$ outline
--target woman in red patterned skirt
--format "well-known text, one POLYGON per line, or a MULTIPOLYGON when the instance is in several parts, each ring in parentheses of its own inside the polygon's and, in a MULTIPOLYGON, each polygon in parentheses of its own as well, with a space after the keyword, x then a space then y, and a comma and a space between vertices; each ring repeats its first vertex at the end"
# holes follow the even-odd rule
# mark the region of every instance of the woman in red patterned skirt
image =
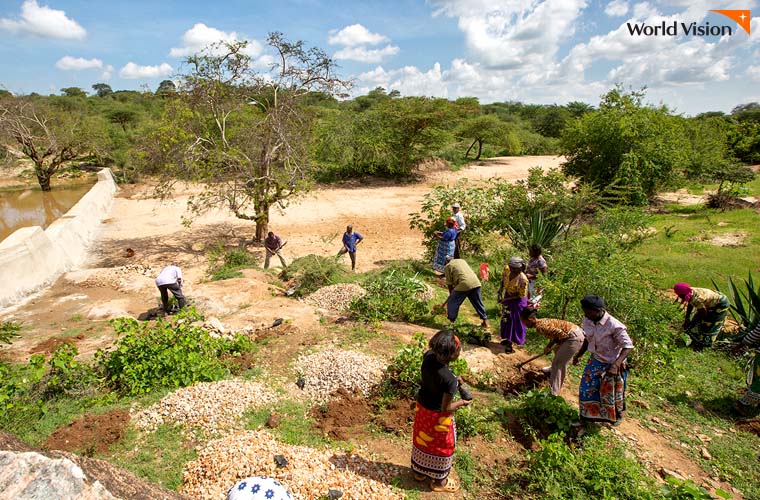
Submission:
POLYGON ((456 439, 454 412, 459 408, 470 404, 471 400, 452 401, 462 382, 451 370, 449 363, 457 359, 462 351, 459 339, 450 330, 441 330, 429 340, 429 349, 424 356, 421 371, 422 378, 417 400, 414 428, 411 464, 417 480, 422 481, 429 478, 432 491, 457 492, 460 486, 452 479, 448 477, 453 464, 456 439))

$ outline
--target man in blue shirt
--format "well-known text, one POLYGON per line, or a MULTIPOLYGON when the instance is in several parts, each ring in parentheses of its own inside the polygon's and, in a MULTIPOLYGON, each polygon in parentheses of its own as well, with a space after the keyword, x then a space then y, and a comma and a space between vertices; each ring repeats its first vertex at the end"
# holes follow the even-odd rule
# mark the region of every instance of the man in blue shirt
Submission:
POLYGON ((357 232, 354 232, 352 225, 348 225, 342 239, 343 246, 337 254, 338 257, 346 253, 348 253, 350 257, 352 265, 352 271, 355 272, 356 258, 356 252, 358 244, 363 240, 363 236, 357 232))

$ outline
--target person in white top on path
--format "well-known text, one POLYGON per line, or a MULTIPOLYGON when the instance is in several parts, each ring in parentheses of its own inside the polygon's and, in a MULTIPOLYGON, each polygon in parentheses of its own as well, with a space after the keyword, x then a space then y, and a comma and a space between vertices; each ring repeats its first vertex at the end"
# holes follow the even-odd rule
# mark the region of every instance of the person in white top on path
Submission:
POLYGON ((180 268, 173 264, 164 268, 156 279, 155 282, 161 294, 161 300, 165 313, 170 314, 173 312, 169 307, 168 291, 171 291, 178 303, 179 309, 185 308, 186 302, 182 290, 182 274, 180 268))

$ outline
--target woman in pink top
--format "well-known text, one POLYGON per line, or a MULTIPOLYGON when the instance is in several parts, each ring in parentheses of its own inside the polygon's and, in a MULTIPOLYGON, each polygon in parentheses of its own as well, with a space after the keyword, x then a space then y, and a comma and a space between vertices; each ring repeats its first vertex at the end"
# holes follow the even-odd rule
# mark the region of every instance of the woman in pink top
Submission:
POLYGON ((606 312, 604 300, 597 295, 587 295, 580 301, 584 314, 583 328, 585 339, 580 350, 573 359, 573 364, 577 365, 581 357, 587 350, 592 353, 587 363, 582 376, 579 391, 580 416, 582 421, 606 422, 615 425, 620 424, 625 407, 625 394, 627 379, 626 357, 634 347, 624 324, 606 312))

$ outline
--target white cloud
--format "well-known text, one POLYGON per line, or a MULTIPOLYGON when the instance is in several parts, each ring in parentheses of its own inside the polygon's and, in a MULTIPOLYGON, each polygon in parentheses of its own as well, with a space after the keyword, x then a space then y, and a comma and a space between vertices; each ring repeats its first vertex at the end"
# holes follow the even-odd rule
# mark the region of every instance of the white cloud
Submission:
POLYGON ((81 70, 101 68, 103 67, 102 61, 96 58, 91 59, 77 58, 70 56, 64 56, 56 62, 55 66, 59 69, 64 70, 81 70))
POLYGON ((354 24, 345 27, 339 30, 331 30, 328 39, 329 45, 341 45, 351 47, 359 45, 376 45, 390 41, 388 37, 375 33, 371 32, 361 24, 354 24))
POLYGON ((163 77, 173 73, 173 67, 165 62, 158 66, 141 66, 129 61, 119 72, 120 77, 126 79, 142 79, 163 77))
POLYGON ((14 20, 0 17, 0 28, 16 32, 26 33, 44 38, 79 40, 84 39, 87 31, 75 21, 67 17, 65 11, 52 9, 46 5, 40 6, 36 0, 25 0, 21 7, 20 20, 14 20))
POLYGON ((391 45, 388 45, 381 49, 369 49, 365 47, 346 47, 340 50, 333 55, 334 59, 339 60, 353 60, 368 63, 379 63, 383 58, 397 54, 399 51, 399 47, 391 45))
POLYGON ((403 95, 449 97, 448 85, 445 80, 439 63, 435 63, 429 71, 423 71, 413 66, 406 66, 396 70, 386 71, 383 67, 379 66, 373 70, 361 74, 358 78, 360 82, 367 82, 369 86, 357 89, 361 91, 381 86, 389 90, 398 90, 403 95))
POLYGON ((182 47, 171 48, 169 55, 172 57, 184 57, 191 56, 216 43, 221 42, 233 43, 240 41, 247 41, 248 44, 243 52, 252 57, 257 57, 262 51, 262 45, 255 40, 247 40, 243 37, 239 37, 236 32, 225 32, 201 23, 197 23, 182 35, 182 47))
POLYGON ((101 74, 100 78, 103 80, 107 81, 111 79, 114 69, 115 68, 111 65, 107 65, 104 70, 101 74))
POLYGON ((747 68, 746 73, 747 77, 756 82, 760 82, 760 65, 755 65, 747 68))
POLYGON ((614 0, 607 5, 604 11, 608 16, 613 17, 618 17, 623 16, 628 13, 629 8, 626 0, 614 0))

